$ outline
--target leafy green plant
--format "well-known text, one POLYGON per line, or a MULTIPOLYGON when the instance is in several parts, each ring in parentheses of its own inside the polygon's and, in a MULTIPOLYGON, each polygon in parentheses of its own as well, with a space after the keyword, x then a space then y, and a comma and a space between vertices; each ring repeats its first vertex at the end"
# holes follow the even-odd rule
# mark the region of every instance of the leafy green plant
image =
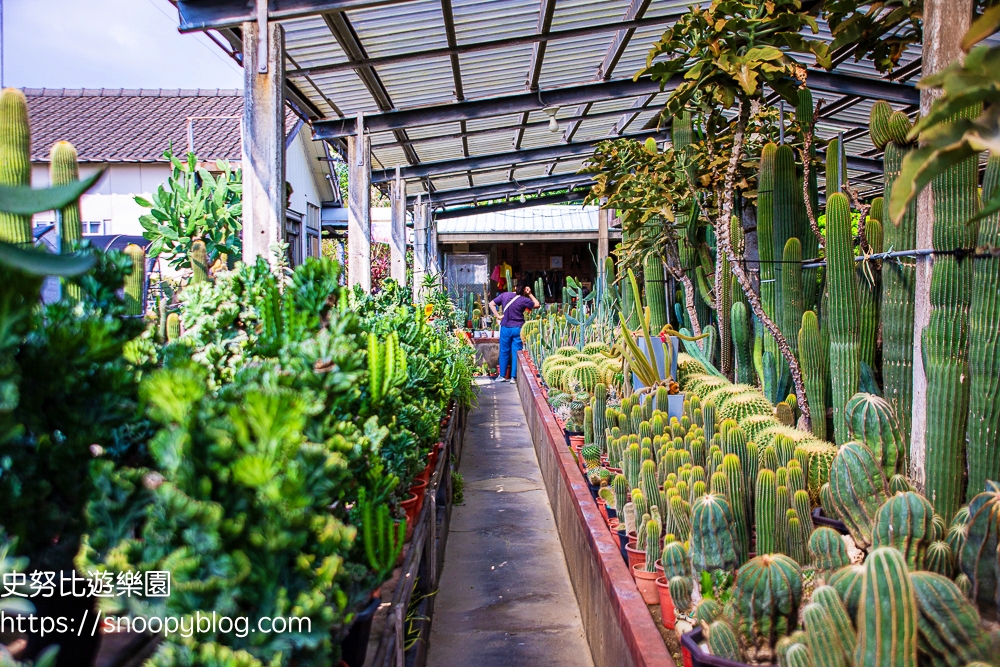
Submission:
POLYGON ((166 185, 160 185, 150 201, 142 197, 135 197, 136 203, 151 211, 140 217, 144 237, 151 241, 148 251, 150 259, 165 254, 170 256, 169 264, 176 269, 192 267, 191 252, 195 241, 204 241, 210 263, 224 255, 235 259, 241 255, 242 178, 239 170, 233 171, 228 161, 216 161, 217 177, 199 164, 195 153, 188 153, 185 160, 178 158, 169 147, 162 155, 171 162, 172 170, 166 185))

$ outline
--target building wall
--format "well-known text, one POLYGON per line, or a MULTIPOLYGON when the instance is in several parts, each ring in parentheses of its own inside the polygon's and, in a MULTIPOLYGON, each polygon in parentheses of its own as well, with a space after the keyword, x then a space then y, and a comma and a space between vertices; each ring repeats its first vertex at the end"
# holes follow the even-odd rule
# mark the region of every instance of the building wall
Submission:
MULTIPOLYGON (((159 186, 167 181, 171 170, 167 163, 113 163, 107 165, 107 172, 90 192, 81 198, 80 207, 85 234, 108 235, 142 235, 143 229, 138 219, 149 211, 135 203, 134 198, 140 196, 150 199, 159 186)), ((296 233, 296 240, 302 244, 299 257, 319 254, 319 212, 323 201, 332 199, 332 190, 322 177, 325 168, 315 157, 311 139, 307 128, 291 138, 286 150, 286 178, 294 190, 288 208, 290 221, 307 229, 307 234, 296 233)), ((49 164, 36 162, 32 169, 32 185, 37 188, 49 186, 49 164)), ((44 226, 55 222, 55 213, 51 211, 34 215, 35 226, 44 226)), ((89 177, 105 165, 80 164, 81 178, 89 177)))

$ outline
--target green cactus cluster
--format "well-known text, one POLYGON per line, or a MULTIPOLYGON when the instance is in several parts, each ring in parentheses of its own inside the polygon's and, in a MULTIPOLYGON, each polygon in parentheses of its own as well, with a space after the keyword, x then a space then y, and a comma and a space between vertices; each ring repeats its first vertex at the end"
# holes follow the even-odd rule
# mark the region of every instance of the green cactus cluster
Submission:
MULTIPOLYGON (((14 88, 4 88, 0 93, 0 186, 31 186, 31 167, 30 130, 28 116, 27 100, 23 92, 14 88)), ((29 244, 33 242, 31 215, 0 211, 0 241, 16 244, 29 244)))

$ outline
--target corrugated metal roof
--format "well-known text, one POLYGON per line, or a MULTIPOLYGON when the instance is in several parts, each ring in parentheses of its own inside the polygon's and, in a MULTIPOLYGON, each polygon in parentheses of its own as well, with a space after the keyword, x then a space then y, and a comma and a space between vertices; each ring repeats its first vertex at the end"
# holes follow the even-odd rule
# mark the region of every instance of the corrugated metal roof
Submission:
MULTIPOLYGON (((540 88, 539 99, 543 104, 546 91, 602 81, 627 80, 644 66, 649 49, 672 19, 692 4, 690 0, 395 0, 328 15, 284 21, 290 69, 335 66, 338 71, 289 75, 290 82, 329 119, 390 110, 402 110, 530 92, 540 88), (638 26, 632 32, 605 30, 528 44, 508 44, 454 55, 441 54, 396 62, 351 67, 360 58, 398 57, 456 45, 461 47, 555 31, 610 26, 632 19, 647 19, 666 16, 662 24, 638 26), (551 22, 545 22, 544 9, 551 8, 551 22), (345 34, 334 25, 348 26, 345 34)), ((371 134, 374 167, 383 168, 491 155, 617 136, 654 127, 666 94, 563 107, 558 112, 560 132, 549 132, 546 114, 536 111, 371 134)), ((582 156, 557 158, 526 164, 514 154, 509 165, 445 174, 408 182, 407 193, 433 196, 433 190, 484 185, 551 174, 565 174, 582 166, 582 156)), ((825 140, 841 132, 848 133, 847 154, 879 158, 866 133, 857 129, 867 125, 870 100, 841 109, 818 124, 818 135, 825 140)), ((836 67, 835 72, 880 79, 871 62, 856 63, 850 58, 836 67)), ((910 47, 901 60, 901 67, 920 58, 920 45, 910 47)), ((829 28, 820 20, 819 38, 830 39, 829 28)), ((837 94, 815 95, 831 104, 841 99, 837 94)), ((917 69, 908 79, 920 76, 917 69)))
POLYGON ((599 207, 566 205, 543 205, 506 211, 485 213, 439 220, 437 224, 439 234, 469 234, 522 233, 539 232, 550 233, 597 232, 599 207))

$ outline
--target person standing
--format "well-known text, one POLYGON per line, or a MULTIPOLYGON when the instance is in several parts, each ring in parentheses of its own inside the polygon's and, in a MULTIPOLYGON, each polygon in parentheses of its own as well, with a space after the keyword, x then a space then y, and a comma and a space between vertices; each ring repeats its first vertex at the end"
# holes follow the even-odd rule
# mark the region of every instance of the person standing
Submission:
POLYGON ((499 373, 501 382, 513 381, 516 377, 516 354, 522 347, 520 332, 524 322, 524 312, 541 306, 531 291, 530 286, 524 285, 516 292, 511 291, 502 293, 488 304, 493 317, 498 317, 497 305, 504 309, 500 325, 499 350, 499 373))

